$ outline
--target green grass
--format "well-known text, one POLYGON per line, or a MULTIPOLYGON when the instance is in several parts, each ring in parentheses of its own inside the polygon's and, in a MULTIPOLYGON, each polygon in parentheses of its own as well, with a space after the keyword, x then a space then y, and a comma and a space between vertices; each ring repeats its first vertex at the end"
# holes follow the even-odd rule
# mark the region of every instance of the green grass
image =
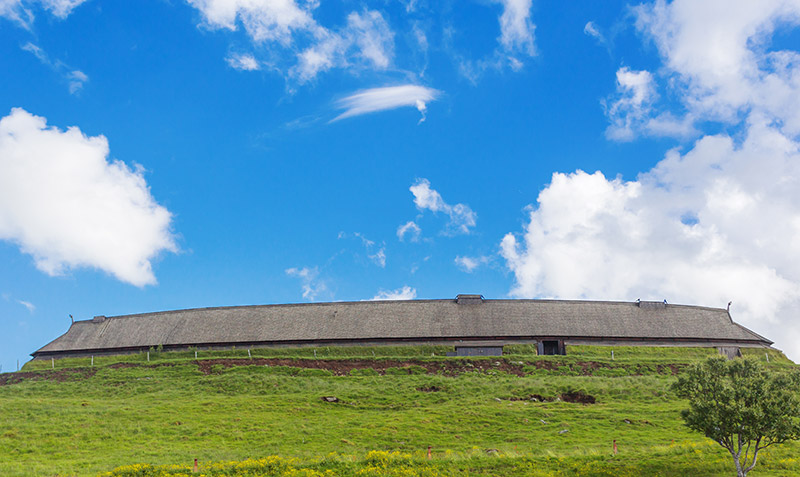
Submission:
MULTIPOLYGON (((28 362, 22 370, 33 373, 18 383, 0 386, 0 476, 94 475, 130 464, 190 465, 196 457, 203 464, 280 456, 285 465, 279 473, 236 474, 217 469, 213 475, 339 475, 561 475, 730 475, 728 457, 719 446, 682 426, 678 412, 687 405, 672 395, 673 371, 715 352, 707 349, 615 347, 613 361, 608 347, 570 346, 568 356, 535 356, 535 350, 522 346, 501 358, 443 358, 446 347, 316 348, 318 359, 406 360, 410 366, 391 366, 382 374, 362 368, 340 377, 324 369, 307 369, 295 366, 210 366, 211 374, 203 374, 192 352, 151 352, 149 365, 145 355, 95 358, 94 368, 86 358, 56 360, 54 374, 51 361, 28 362), (463 370, 479 369, 454 376, 428 372, 419 364, 463 362, 463 370), (584 405, 555 400, 563 394, 577 391, 596 397, 596 404, 584 405), (371 451, 400 452, 382 471, 371 451), (490 367, 501 361, 525 369, 524 377, 499 371, 490 367), (610 454, 614 438, 620 451, 616 457, 610 454), (546 398, 544 403, 526 399, 533 394, 546 398), (323 402, 322 396, 335 396, 340 402, 323 402), (425 459, 427 447, 432 446, 434 459, 425 459), (127 367, 111 367, 115 363, 128 363, 127 367), (63 382, 49 380, 57 373, 63 382)), ((792 443, 771 449, 761 460, 752 476, 800 475, 800 444, 792 443)), ((251 357, 314 359, 314 348, 251 349, 251 357)), ((247 358, 247 350, 199 351, 203 359, 247 358)), ((794 365, 778 351, 756 350, 755 357, 770 353, 770 367, 785 368, 794 365)), ((159 475, 160 470, 135 475, 159 475)))

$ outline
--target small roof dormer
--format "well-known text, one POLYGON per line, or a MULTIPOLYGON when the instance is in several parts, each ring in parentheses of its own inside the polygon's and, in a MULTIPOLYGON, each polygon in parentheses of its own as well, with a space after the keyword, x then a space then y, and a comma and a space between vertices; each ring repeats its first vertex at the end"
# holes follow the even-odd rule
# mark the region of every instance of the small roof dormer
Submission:
POLYGON ((458 294, 455 300, 457 304, 462 305, 482 304, 485 300, 483 295, 477 294, 458 294))

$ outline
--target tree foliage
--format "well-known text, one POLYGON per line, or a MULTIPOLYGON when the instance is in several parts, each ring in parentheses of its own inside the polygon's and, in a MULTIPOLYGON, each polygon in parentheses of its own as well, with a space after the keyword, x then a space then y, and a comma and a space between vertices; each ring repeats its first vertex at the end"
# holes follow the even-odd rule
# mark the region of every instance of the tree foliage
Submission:
POLYGON ((758 361, 751 359, 738 359, 730 361, 721 356, 711 358, 695 365, 679 377, 673 387, 679 396, 689 400, 690 408, 682 411, 682 417, 689 428, 703 433, 729 451, 734 461, 738 476, 743 477, 756 466, 759 451, 769 446, 791 440, 800 439, 800 372, 777 372, 764 368, 758 361))

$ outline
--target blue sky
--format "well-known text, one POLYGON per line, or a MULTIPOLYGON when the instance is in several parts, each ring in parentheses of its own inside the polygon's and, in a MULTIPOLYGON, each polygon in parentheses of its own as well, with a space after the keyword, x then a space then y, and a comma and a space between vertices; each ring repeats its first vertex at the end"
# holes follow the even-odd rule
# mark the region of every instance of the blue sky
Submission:
POLYGON ((730 2, 546 2, 518 0, 460 2, 390 1, 217 0, 117 2, 90 0, 0 0, 0 328, 0 363, 4 372, 67 329, 71 319, 194 307, 383 298, 448 298, 460 293, 480 293, 489 298, 546 297, 634 301, 638 298, 730 308, 733 318, 770 338, 797 360, 800 356, 800 4, 796 1, 730 2))

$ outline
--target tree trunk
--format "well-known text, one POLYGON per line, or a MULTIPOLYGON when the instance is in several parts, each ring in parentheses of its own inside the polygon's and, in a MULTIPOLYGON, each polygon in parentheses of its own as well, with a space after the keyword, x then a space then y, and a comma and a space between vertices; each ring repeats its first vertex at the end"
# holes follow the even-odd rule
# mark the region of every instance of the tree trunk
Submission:
POLYGON ((737 473, 737 477, 746 477, 746 472, 743 468, 740 461, 740 452, 738 453, 732 451, 729 453, 731 453, 733 460, 734 461, 737 473))

